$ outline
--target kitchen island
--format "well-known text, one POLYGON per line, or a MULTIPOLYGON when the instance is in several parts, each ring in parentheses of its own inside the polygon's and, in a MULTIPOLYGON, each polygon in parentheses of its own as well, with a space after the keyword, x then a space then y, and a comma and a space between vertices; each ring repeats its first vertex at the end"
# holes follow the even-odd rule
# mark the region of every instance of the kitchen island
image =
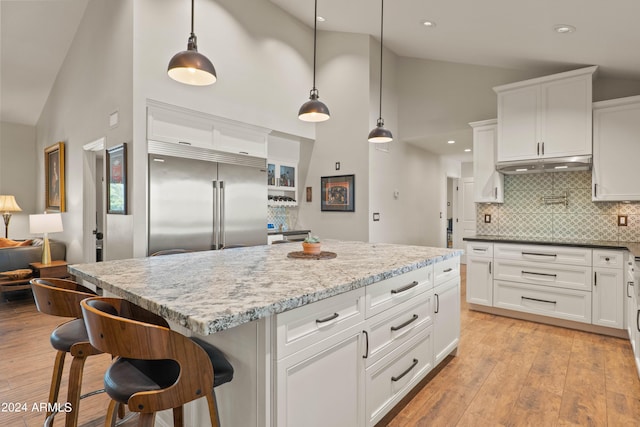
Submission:
MULTIPOLYGON (((337 258, 324 260, 291 259, 286 254, 302 249, 294 244, 239 248, 69 266, 71 273, 110 294, 127 299, 166 318, 181 334, 201 336, 224 351, 235 369, 234 381, 217 389, 222 424, 238 426, 339 425, 350 426, 375 424, 435 366, 456 350, 459 337, 459 257, 463 251, 413 246, 324 240, 322 250, 337 253, 337 258)), ((187 417, 189 425, 202 425, 204 405, 196 400, 187 417)))

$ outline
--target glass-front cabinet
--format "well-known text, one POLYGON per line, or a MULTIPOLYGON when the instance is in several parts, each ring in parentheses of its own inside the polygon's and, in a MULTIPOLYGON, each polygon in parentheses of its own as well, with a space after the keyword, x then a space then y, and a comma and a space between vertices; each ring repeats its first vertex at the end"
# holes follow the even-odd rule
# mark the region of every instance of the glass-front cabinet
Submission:
POLYGON ((275 206, 297 206, 296 198, 297 180, 297 164, 289 162, 282 162, 274 160, 269 160, 267 167, 267 178, 270 205, 275 206))

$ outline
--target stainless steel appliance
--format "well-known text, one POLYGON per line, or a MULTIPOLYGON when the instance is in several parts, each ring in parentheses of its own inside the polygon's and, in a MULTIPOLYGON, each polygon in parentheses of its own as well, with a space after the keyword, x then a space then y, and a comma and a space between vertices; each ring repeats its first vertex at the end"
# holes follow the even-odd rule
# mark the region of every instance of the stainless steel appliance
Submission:
POLYGON ((149 220, 148 253, 171 249, 206 250, 267 244, 267 235, 264 228, 267 221, 267 196, 266 159, 232 154, 201 148, 153 141, 149 141, 149 220))

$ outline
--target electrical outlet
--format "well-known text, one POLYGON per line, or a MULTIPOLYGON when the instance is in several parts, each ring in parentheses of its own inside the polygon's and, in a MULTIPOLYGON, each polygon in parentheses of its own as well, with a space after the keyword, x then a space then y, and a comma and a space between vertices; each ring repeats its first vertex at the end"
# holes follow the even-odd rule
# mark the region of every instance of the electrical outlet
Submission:
POLYGON ((380 213, 373 213, 373 219, 374 223, 376 221, 380 221, 380 213))
POLYGON ((491 223, 491 214, 485 214, 484 217, 484 223, 491 223))
POLYGON ((618 226, 627 226, 628 224, 628 219, 627 215, 618 215, 618 226))

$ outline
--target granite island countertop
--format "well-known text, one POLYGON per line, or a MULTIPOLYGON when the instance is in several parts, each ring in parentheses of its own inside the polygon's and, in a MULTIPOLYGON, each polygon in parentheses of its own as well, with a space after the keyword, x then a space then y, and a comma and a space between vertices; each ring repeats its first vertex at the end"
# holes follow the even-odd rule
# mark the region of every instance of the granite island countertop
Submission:
POLYGON ((545 238, 523 237, 488 235, 476 235, 462 238, 465 241, 479 241, 499 243, 529 244, 542 245, 569 246, 602 249, 610 249, 627 250, 632 253, 636 259, 640 259, 640 243, 631 242, 604 241, 581 239, 563 239, 545 238))
POLYGON ((322 250, 337 253, 337 258, 324 260, 290 259, 286 253, 302 249, 289 245, 268 245, 132 259, 69 266, 70 273, 95 285, 179 324, 198 334, 207 335, 346 292, 462 254, 461 250, 415 246, 330 240, 324 240, 322 250))

